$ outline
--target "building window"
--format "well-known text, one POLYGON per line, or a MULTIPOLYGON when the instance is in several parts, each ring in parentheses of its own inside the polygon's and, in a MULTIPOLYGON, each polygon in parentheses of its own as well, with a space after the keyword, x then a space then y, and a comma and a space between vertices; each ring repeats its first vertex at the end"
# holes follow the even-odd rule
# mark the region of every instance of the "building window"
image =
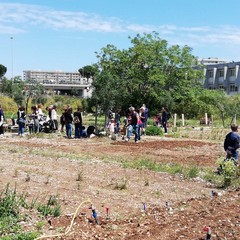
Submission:
POLYGON ((224 85, 219 85, 219 89, 224 90, 225 90, 225 89, 224 85))
POLYGON ((233 69, 230 69, 230 76, 235 76, 235 69, 231 68, 233 69))
POLYGON ((213 86, 209 86, 209 90, 214 90, 214 87, 213 86))
POLYGON ((213 70, 209 70, 209 78, 213 78, 213 70))
POLYGON ((219 70, 219 77, 224 77, 224 70, 219 70))
POLYGON ((229 89, 231 93, 232 92, 237 92, 238 91, 238 87, 234 85, 230 85, 229 89))

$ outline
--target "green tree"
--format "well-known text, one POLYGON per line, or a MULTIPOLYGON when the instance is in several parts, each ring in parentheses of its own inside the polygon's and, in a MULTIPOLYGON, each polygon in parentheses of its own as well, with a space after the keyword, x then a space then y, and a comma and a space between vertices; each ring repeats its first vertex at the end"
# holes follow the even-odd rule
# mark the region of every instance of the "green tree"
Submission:
POLYGON ((93 64, 94 65, 87 65, 82 68, 81 67, 78 71, 82 77, 86 77, 88 80, 91 76, 92 77, 96 74, 97 68, 97 66, 93 64))
POLYGON ((199 79, 202 79, 202 72, 201 68, 194 68, 197 64, 197 59, 191 53, 192 49, 187 46, 182 47, 175 45, 169 47, 167 41, 160 38, 158 33, 155 32, 151 34, 138 35, 131 39, 132 47, 126 50, 120 50, 112 45, 108 45, 96 54, 99 60, 98 64, 101 74, 95 79, 93 96, 98 96, 98 100, 100 107, 104 109, 109 105, 108 107, 116 107, 119 105, 126 109, 131 104, 137 107, 141 107, 142 103, 146 103, 150 109, 161 109, 161 106, 172 104, 170 107, 179 111, 179 104, 183 107, 192 102, 195 92, 191 90, 200 86, 199 79), (108 95, 108 104, 105 100, 108 95))
POLYGON ((33 103, 35 104, 38 103, 42 103, 46 102, 46 99, 44 98, 45 92, 44 86, 38 83, 33 84, 29 83, 30 84, 26 84, 25 83, 23 92, 25 105, 26 113, 28 112, 28 107, 30 99, 33 99, 33 103))
POLYGON ((7 71, 7 67, 3 66, 5 65, 0 64, 0 79, 5 75, 7 71))
POLYGON ((13 95, 12 94, 12 81, 7 79, 6 77, 3 77, 2 82, 1 92, 9 96, 13 95))

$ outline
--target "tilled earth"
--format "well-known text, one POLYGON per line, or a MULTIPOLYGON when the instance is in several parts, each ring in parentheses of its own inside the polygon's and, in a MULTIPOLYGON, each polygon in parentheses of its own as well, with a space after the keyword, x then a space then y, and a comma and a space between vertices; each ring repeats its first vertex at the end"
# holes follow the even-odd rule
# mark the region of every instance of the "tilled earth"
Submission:
POLYGON ((50 196, 56 196, 62 207, 61 216, 43 218, 34 210, 22 210, 28 217, 20 223, 25 230, 36 230, 40 221, 44 223, 40 230, 42 239, 152 239, 206 239, 206 231, 202 230, 206 226, 210 226, 212 239, 240 239, 240 190, 216 189, 208 182, 204 182, 201 178, 187 179, 179 174, 172 175, 143 169, 129 168, 124 163, 134 163, 137 159, 157 163, 175 163, 187 166, 197 166, 210 169, 214 171, 217 167, 217 159, 224 156, 222 143, 198 140, 144 137, 140 143, 113 141, 106 137, 82 139, 67 139, 58 135, 49 135, 40 138, 32 137, 19 137, 13 134, 8 134, 0 140, 1 144, 0 155, 0 181, 1 191, 9 182, 11 187, 16 187, 18 192, 26 193, 29 201, 36 200, 36 202, 46 203, 50 196), (97 224, 93 217, 91 207, 97 210, 97 224), (212 191, 216 194, 212 197, 212 191))

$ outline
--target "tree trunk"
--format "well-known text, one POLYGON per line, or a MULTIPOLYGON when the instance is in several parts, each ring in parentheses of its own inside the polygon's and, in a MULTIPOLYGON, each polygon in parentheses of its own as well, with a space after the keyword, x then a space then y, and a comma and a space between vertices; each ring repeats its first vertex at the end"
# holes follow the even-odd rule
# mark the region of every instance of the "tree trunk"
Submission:
POLYGON ((98 108, 98 104, 96 104, 95 109, 95 127, 97 134, 98 132, 97 126, 97 122, 98 108))

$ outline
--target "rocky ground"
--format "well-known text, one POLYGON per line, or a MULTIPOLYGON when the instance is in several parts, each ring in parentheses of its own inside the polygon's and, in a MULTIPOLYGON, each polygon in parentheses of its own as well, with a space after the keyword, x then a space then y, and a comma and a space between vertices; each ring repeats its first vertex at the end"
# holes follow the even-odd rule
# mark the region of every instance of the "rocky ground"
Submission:
POLYGON ((42 218, 36 210, 22 210, 28 217, 20 223, 25 230, 38 230, 43 239, 114 239, 170 239, 205 239, 207 232, 203 230, 206 225, 211 227, 211 239, 240 239, 240 191, 236 189, 219 189, 200 178, 187 178, 179 174, 172 174, 150 170, 146 168, 129 167, 140 159, 143 163, 160 164, 177 164, 187 167, 201 167, 216 170, 217 166, 216 160, 224 156, 222 141, 210 141, 195 139, 176 139, 169 137, 144 137, 140 143, 136 144, 132 140, 129 142, 113 141, 107 137, 82 139, 67 139, 62 136, 55 134, 38 137, 19 137, 14 134, 6 134, 6 136, 0 139, 0 181, 1 191, 9 182, 11 187, 16 187, 18 192, 26 192, 28 201, 46 202, 50 196, 55 196, 61 205, 61 216, 42 218), (97 223, 92 214, 92 207, 97 211, 97 223), (39 227, 41 221, 43 227, 39 227))

